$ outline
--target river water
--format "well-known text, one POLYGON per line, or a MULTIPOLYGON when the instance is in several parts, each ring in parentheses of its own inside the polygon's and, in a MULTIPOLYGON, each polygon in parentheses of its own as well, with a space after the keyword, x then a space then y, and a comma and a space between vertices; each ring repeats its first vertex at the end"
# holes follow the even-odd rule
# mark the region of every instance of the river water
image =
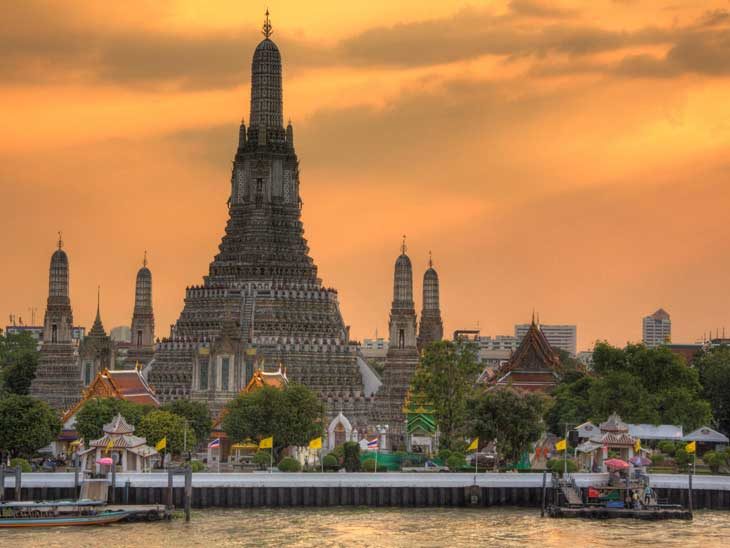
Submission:
POLYGON ((115 548, 138 547, 196 547, 219 548, 232 546, 403 547, 407 548, 478 546, 541 548, 550 547, 574 548, 611 546, 632 547, 709 547, 730 545, 730 512, 714 511, 696 511, 694 521, 672 521, 648 522, 633 520, 617 520, 601 521, 540 519, 538 510, 501 508, 479 509, 436 509, 344 508, 288 509, 207 510, 194 512, 190 524, 178 519, 168 522, 121 524, 99 527, 74 527, 39 530, 0 530, 0 546, 17 548, 34 547, 104 547, 115 548))

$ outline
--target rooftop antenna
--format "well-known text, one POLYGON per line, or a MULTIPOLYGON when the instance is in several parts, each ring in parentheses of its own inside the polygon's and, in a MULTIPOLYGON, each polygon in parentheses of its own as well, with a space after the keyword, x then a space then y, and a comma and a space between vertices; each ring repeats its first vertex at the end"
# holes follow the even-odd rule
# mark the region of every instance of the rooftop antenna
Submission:
POLYGON ((266 14, 265 12, 266 17, 262 30, 262 34, 264 35, 266 39, 269 39, 270 37, 273 33, 272 27, 269 16, 269 11, 267 7, 266 14))

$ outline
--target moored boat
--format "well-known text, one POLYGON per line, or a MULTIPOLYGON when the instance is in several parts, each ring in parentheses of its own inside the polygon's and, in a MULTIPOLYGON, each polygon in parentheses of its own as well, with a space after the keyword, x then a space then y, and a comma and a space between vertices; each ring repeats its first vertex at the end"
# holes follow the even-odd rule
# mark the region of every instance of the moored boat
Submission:
POLYGON ((83 500, 49 501, 39 502, 35 501, 0 503, 0 528, 17 527, 39 527, 89 525, 105 525, 123 520, 129 516, 129 511, 104 509, 105 504, 101 501, 83 500))

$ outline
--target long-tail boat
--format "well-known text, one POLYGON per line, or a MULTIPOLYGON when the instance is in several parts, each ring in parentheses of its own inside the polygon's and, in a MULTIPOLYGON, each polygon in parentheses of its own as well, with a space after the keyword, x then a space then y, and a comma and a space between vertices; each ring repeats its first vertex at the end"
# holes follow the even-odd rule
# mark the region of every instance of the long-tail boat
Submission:
POLYGON ((16 502, 0 503, 0 528, 9 527, 42 527, 88 525, 104 525, 120 521, 128 517, 131 512, 120 510, 106 510, 104 501, 81 500, 30 502, 16 502))

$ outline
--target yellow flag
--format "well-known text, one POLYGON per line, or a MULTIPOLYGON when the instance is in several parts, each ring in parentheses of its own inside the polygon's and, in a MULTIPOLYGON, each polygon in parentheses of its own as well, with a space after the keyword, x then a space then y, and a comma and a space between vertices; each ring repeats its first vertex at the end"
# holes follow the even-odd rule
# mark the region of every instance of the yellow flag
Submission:
POLYGON ((634 453, 639 453, 641 449, 641 443, 640 439, 637 438, 634 444, 634 453))
POLYGON ((166 437, 164 437, 160 440, 159 440, 155 446, 156 451, 162 451, 160 450, 166 449, 167 442, 166 437))
POLYGON ((114 444, 112 439, 110 438, 106 446, 105 447, 105 452, 108 453, 112 450, 114 444))
POLYGON ((268 437, 263 439, 262 439, 259 444, 259 449, 272 449, 273 447, 273 437, 268 437))
POLYGON ((567 444, 565 439, 562 439, 555 444, 555 447, 556 451, 565 451, 567 448, 567 444))
POLYGON ((321 449, 322 447, 322 437, 318 437, 311 440, 310 440, 309 444, 309 448, 312 449, 321 449))
POLYGON ((467 452, 476 451, 478 450, 479 440, 478 436, 472 440, 472 441, 468 448, 467 447, 467 452))
POLYGON ((694 440, 686 445, 685 449, 687 453, 694 454, 696 451, 696 443, 694 440))

